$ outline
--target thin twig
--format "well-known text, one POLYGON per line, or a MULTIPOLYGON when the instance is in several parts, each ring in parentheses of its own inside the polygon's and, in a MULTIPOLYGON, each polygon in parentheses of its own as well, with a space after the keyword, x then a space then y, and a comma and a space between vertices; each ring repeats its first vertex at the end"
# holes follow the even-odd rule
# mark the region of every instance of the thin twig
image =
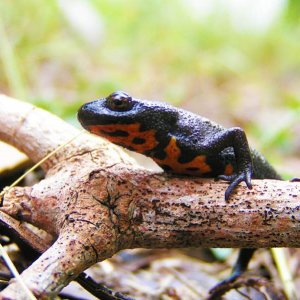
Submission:
POLYGON ((275 262, 277 266, 277 268, 279 275, 284 287, 284 291, 288 299, 296 299, 296 295, 297 295, 295 287, 290 269, 287 262, 285 252, 284 254, 285 249, 283 248, 271 248, 272 254, 275 262))
POLYGON ((7 253, 1 244, 0 245, 0 253, 8 267, 20 285, 21 286, 28 297, 28 299, 35 300, 36 300, 36 298, 25 284, 21 277, 7 253))

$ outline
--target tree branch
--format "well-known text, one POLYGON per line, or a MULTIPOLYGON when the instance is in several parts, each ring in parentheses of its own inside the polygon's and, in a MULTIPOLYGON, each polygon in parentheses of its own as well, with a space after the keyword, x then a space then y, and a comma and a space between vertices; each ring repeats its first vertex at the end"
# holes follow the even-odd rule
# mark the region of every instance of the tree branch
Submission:
MULTIPOLYGON (((6 193, 1 211, 21 221, 30 223, 53 235, 57 240, 38 260, 22 273, 24 281, 37 297, 50 297, 55 295, 84 269, 111 256, 121 249, 141 247, 146 248, 209 247, 300 247, 300 184, 282 181, 262 180, 254 180, 252 191, 241 185, 232 196, 229 203, 224 202, 224 194, 228 183, 198 178, 171 176, 164 173, 155 173, 144 169, 134 162, 124 151, 108 142, 85 133, 44 164, 44 168, 47 172, 46 178, 32 187, 14 187, 6 193)), ((0 138, 24 151, 35 162, 58 146, 76 135, 78 131, 51 114, 19 101, 0 95, 0 138)), ((20 299, 20 289, 16 282, 12 282, 0 295, 14 299, 20 299)))

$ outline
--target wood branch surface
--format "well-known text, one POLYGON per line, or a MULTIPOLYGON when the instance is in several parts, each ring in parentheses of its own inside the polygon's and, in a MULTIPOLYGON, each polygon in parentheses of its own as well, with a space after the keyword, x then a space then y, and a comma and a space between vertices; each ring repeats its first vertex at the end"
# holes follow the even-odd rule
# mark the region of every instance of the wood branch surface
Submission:
MULTIPOLYGON (((45 299, 53 297, 76 276, 93 264, 110 257, 121 249, 141 247, 146 248, 217 247, 300 247, 300 183, 269 180, 253 180, 253 189, 249 190, 241 183, 227 204, 223 198, 228 183, 198 178, 173 176, 144 169, 140 166, 121 149, 104 140, 88 134, 83 134, 42 165, 46 171, 46 178, 32 187, 14 187, 5 194, 0 216, 4 220, 6 214, 20 221, 27 222, 50 233, 56 240, 51 246, 45 240, 45 248, 50 247, 29 268, 22 273, 22 278, 36 297, 45 299)), ((0 95, 0 138, 21 150, 36 162, 55 148, 78 134, 78 130, 49 113, 21 101, 0 95)), ((0 293, 0 298, 13 299, 22 299, 22 291, 16 282, 12 281, 10 285, 0 293)))

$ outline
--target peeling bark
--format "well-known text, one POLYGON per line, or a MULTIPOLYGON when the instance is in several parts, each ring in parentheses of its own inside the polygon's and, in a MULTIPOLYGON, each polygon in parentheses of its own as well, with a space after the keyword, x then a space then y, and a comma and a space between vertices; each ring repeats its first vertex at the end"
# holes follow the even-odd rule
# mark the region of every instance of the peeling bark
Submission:
MULTIPOLYGON (((95 263, 110 257, 121 249, 141 247, 146 248, 217 247, 300 247, 300 183, 269 180, 254 180, 252 191, 241 185, 233 194, 229 203, 224 202, 224 194, 228 183, 198 178, 172 176, 143 169, 121 149, 104 140, 88 134, 83 134, 44 163, 43 167, 46 172, 46 178, 32 187, 16 187, 6 192, 0 214, 0 218, 5 219, 5 213, 19 221, 27 222, 50 233, 56 240, 52 246, 47 240, 44 245, 47 249, 22 275, 26 284, 37 297, 46 299, 53 297, 65 286, 80 273, 95 263)), ((0 95, 0 138, 21 150, 36 162, 49 153, 55 148, 78 134, 77 130, 51 114, 26 103, 0 95)), ((0 297, 11 299, 22 299, 22 292, 16 282, 12 281, 10 285, 0 293, 0 297)), ((11 226, 18 226, 12 221, 11 226)))

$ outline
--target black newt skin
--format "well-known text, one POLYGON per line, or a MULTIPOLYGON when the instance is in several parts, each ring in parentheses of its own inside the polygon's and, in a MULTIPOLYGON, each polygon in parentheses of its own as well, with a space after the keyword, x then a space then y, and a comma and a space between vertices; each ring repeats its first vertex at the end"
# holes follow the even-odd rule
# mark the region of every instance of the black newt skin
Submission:
POLYGON ((273 179, 280 179, 280 177, 261 154, 249 148, 246 136, 243 130, 238 127, 227 129, 203 117, 161 102, 150 101, 135 99, 123 92, 116 92, 105 98, 83 104, 78 113, 78 118, 83 127, 93 133, 106 138, 116 144, 150 157, 160 165, 165 171, 170 172, 205 177, 217 177, 231 182, 225 193, 225 199, 228 200, 231 193, 242 180, 251 188, 251 178, 260 179, 264 178, 273 179))

